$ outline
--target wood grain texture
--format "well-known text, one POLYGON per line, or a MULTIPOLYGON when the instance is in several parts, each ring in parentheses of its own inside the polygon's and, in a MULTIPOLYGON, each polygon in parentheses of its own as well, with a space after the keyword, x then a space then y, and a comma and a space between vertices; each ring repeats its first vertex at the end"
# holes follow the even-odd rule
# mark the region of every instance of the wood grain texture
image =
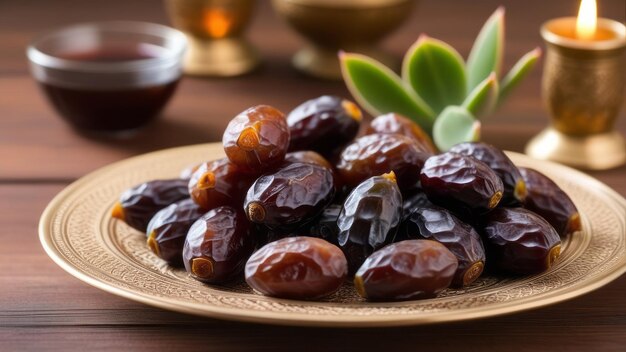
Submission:
POLYGON ((302 328, 255 325, 208 319, 164 311, 126 300, 91 287, 71 277, 46 257, 36 235, 36 219, 32 216, 41 212, 47 203, 64 186, 60 185, 0 185, 0 220, 4 225, 0 237, 0 262, 3 269, 0 274, 0 341, 11 350, 75 350, 87 342, 96 349, 153 350, 204 350, 227 351, 270 350, 274 351, 355 350, 381 349, 414 351, 417 347, 428 351, 449 350, 483 350, 488 347, 497 350, 544 350, 558 347, 568 351, 619 350, 626 341, 626 307, 623 303, 623 293, 626 288, 626 276, 601 289, 576 299, 542 309, 502 317, 459 323, 400 328, 350 329, 302 328))
MULTIPOLYGON (((262 52, 265 62, 261 69, 247 76, 231 79, 203 79, 186 77, 160 120, 131 139, 117 140, 88 138, 74 133, 53 112, 30 77, 24 53, 25 46, 37 34, 50 28, 71 23, 110 19, 128 19, 167 23, 161 2, 153 0, 84 1, 80 0, 0 1, 0 224, 0 351, 46 350, 80 350, 88 346, 94 350, 206 350, 225 351, 390 350, 454 350, 479 351, 487 349, 519 351, 560 349, 566 351, 622 350, 626 342, 626 306, 623 302, 626 277, 585 296, 543 309, 503 317, 460 323, 418 327, 381 329, 316 329, 264 326, 206 319, 159 310, 114 296, 91 287, 68 275, 46 256, 37 239, 37 220, 48 201, 69 182, 99 167, 120 159, 161 148, 219 140, 222 130, 233 115, 253 104, 268 103, 286 111, 303 100, 322 94, 349 95, 341 83, 307 79, 289 67, 290 55, 301 46, 301 40, 276 17, 265 1, 261 3, 248 35, 262 52)), ((385 42, 385 47, 399 56, 422 32, 451 43, 466 55, 481 24, 501 2, 507 6, 507 45, 505 67, 531 48, 542 45, 538 32, 539 25, 548 18, 576 14, 577 1, 506 1, 488 0, 479 2, 422 0, 410 20, 385 42)), ((486 122, 484 139, 503 148, 521 152, 527 140, 547 125, 547 116, 540 99, 540 66, 501 109, 486 122)), ((626 166, 615 170, 591 174, 626 196, 626 166)), ((626 14, 626 3, 622 0, 601 0, 600 14, 624 22, 626 14)), ((618 129, 626 134, 625 109, 618 120, 618 129)))

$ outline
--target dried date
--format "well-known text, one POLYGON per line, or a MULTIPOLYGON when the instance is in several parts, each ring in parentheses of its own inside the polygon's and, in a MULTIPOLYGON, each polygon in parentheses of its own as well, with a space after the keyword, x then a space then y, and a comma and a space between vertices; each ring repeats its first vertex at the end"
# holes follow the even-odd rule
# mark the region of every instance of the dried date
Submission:
POLYGON ((420 150, 429 154, 435 154, 437 149, 428 134, 421 129, 421 127, 412 121, 405 117, 395 113, 389 113, 387 114, 381 115, 372 120, 366 130, 366 134, 382 133, 383 134, 398 134, 403 135, 412 139, 416 142, 420 150))
POLYGON ((403 198, 403 220, 407 218, 411 214, 413 210, 423 207, 430 207, 434 206, 432 202, 428 199, 426 194, 422 191, 421 185, 418 185, 412 192, 403 198))
POLYGON ((450 152, 471 156, 481 161, 486 164, 499 176, 502 181, 504 188, 501 204, 512 205, 517 205, 522 204, 526 196, 526 188, 524 180, 518 169, 508 157, 500 149, 488 144, 480 142, 464 142, 451 147, 450 152))
POLYGON ((189 180, 188 187, 189 193, 192 199, 203 209, 208 210, 224 205, 239 206, 241 205, 248 189, 255 178, 241 171, 239 167, 226 158, 200 164, 189 180))
POLYGON ((499 177, 485 164, 472 157, 455 153, 448 152, 428 158, 421 171, 421 185, 429 200, 436 204, 452 210, 463 216, 467 214, 482 214, 496 207, 503 196, 503 184, 499 177))
POLYGON ((310 220, 322 212, 325 207, 333 200, 335 189, 332 171, 324 167, 312 164, 302 163, 289 164, 275 173, 260 176, 248 190, 244 207, 247 216, 252 222, 265 225, 271 228, 281 227, 285 228, 300 224, 310 220))
POLYGON ((235 278, 241 273, 247 260, 256 246, 255 238, 251 232, 251 226, 241 211, 229 206, 223 206, 214 209, 205 214, 193 223, 187 234, 183 250, 183 258, 185 269, 197 280, 209 283, 222 283, 235 278))
POLYGON ((482 273, 485 265, 485 252, 481 238, 474 228, 460 220, 445 209, 433 205, 414 209, 402 223, 398 233, 397 239, 425 239, 437 241, 442 244, 458 258, 458 266, 451 284, 456 287, 467 286, 476 280, 482 273))
POLYGON ((187 181, 180 179, 169 179, 167 180, 155 180, 139 184, 125 191, 120 197, 119 201, 115 204, 111 214, 115 218, 120 219, 130 226, 142 232, 145 232, 150 219, 160 210, 175 202, 182 200, 189 197, 187 189, 187 181))
POLYGON ((486 222, 481 231, 487 248, 487 255, 489 262, 495 269, 519 275, 527 275, 540 273, 550 268, 560 255, 561 243, 559 236, 552 226, 540 216, 528 210, 521 208, 498 208, 486 215, 486 222))
POLYGON ((339 230, 337 225, 337 221, 342 208, 342 206, 337 204, 331 204, 323 210, 321 214, 314 218, 314 219, 303 224, 294 229, 288 228, 284 229, 280 228, 271 229, 263 226, 257 230, 264 243, 272 242, 287 237, 306 236, 320 238, 325 240, 333 244, 337 245, 338 236, 339 230))
POLYGON ((357 134, 362 118, 362 114, 360 110, 354 103, 336 96, 322 96, 303 103, 288 114, 287 121, 290 130, 291 138, 289 151, 312 150, 329 157, 335 149, 336 150, 351 141, 357 134))
POLYGON ((331 163, 318 153, 314 151, 298 151, 292 152, 286 154, 285 158, 285 162, 290 163, 306 163, 313 164, 328 168, 328 169, 333 170, 331 163))
POLYGON ((311 151, 298 151, 294 152, 286 153, 284 166, 289 163, 303 163, 312 164, 324 167, 328 169, 332 172, 335 185, 336 192, 340 189, 341 185, 341 181, 333 166, 330 162, 317 152, 311 151))
POLYGON ((250 257, 245 268, 245 274, 246 282, 253 288, 263 294, 276 297, 298 299, 317 299, 331 294, 337 290, 344 281, 347 275, 347 264, 344 255, 339 248, 322 239, 301 236, 282 239, 265 245, 250 257))
POLYGON ((420 171, 429 154, 420 150, 412 139, 398 134, 373 134, 361 137, 345 148, 341 154, 337 169, 344 183, 349 187, 354 187, 370 177, 393 171, 397 177, 398 185, 403 192, 411 190, 418 183, 420 171))
POLYGON ((223 144, 225 152, 228 158, 245 172, 256 175, 272 170, 280 165, 283 161, 289 145, 290 135, 284 114, 271 106, 259 105, 248 109, 236 116, 228 125, 223 134, 223 144))
POLYGON ((576 207, 568 195, 562 189, 546 176, 535 170, 527 168, 520 168, 521 174, 525 181, 528 194, 523 206, 541 216, 552 225, 560 236, 564 236, 582 229, 580 215, 576 207))
POLYGON ((457 257, 439 242, 428 240, 408 240, 389 245, 375 252, 365 261, 356 274, 354 280, 355 286, 359 294, 363 297, 373 301, 404 300, 434 297, 440 292, 449 287, 458 266, 457 257))
POLYGON ((175 203, 159 211, 155 215, 150 221, 147 227, 147 244, 151 251, 170 264, 176 266, 183 266, 182 253, 184 244, 188 231, 192 224, 202 216, 206 212, 190 199, 186 199, 175 203))
POLYGON ((338 218, 337 225, 339 230, 338 243, 344 252, 348 261, 350 272, 354 273, 367 257, 374 251, 391 242, 394 238, 401 219, 402 211, 402 197, 395 179, 395 175, 392 173, 371 177, 360 184, 352 191, 343 204, 343 208, 338 218))

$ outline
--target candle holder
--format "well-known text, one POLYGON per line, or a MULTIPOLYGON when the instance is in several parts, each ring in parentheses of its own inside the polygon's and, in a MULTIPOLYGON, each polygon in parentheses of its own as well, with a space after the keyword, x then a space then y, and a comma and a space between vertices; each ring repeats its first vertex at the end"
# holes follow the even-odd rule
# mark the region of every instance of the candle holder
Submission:
POLYGON ((255 0, 166 0, 166 4, 170 18, 174 26, 182 31, 187 35, 189 46, 184 65, 184 72, 192 75, 213 76, 236 76, 253 70, 260 62, 258 53, 242 35, 252 16, 255 0))
POLYGON ((547 46, 542 86, 542 94, 551 116, 551 126, 531 140, 526 149, 526 153, 535 158, 552 160, 580 168, 597 170, 613 168, 626 162, 626 145, 622 136, 614 129, 614 123, 623 102, 624 92, 624 58, 623 53, 626 46, 626 27, 618 22, 606 19, 598 19, 598 28, 595 39, 590 41, 576 40, 575 30, 576 17, 550 20, 541 27, 541 34, 547 46))

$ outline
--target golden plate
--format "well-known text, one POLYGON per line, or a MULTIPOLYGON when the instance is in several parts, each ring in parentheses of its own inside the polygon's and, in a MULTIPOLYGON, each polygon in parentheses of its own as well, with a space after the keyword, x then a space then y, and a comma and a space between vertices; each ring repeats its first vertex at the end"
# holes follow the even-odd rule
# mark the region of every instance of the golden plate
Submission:
POLYGON ((419 324, 470 319, 510 313, 540 307, 575 297, 599 288, 620 276, 626 269, 626 200, 600 182, 578 171, 549 162, 534 160, 518 153, 508 153, 516 164, 534 167, 551 177, 570 195, 582 214, 583 230, 563 244, 563 253, 556 265, 547 272, 536 276, 512 279, 485 277, 464 290, 447 290, 435 299, 392 303, 368 303, 360 299, 348 284, 324 302, 313 302, 267 298, 254 293, 242 283, 225 286, 208 286, 191 279, 184 271, 171 268, 151 253, 145 244, 145 236, 110 218, 110 211, 120 192, 133 185, 150 179, 176 177, 179 171, 190 164, 224 156, 221 144, 206 144, 159 151, 115 163, 81 178, 56 196, 43 213, 39 227, 40 239, 47 253, 55 262, 72 275, 96 287, 120 296, 161 308, 210 317, 277 324, 323 326, 384 326, 419 324))

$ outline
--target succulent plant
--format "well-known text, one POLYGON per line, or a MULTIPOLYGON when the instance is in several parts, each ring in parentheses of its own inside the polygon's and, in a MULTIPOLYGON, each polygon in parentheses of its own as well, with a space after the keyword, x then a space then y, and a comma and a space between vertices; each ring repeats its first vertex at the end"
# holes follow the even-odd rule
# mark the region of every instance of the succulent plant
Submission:
POLYGON ((499 7, 485 23, 476 39, 466 62, 454 48, 442 41, 423 35, 409 49, 405 55, 400 76, 380 63, 366 56, 353 53, 339 52, 343 78, 349 90, 362 107, 373 115, 395 112, 409 117, 431 135, 438 148, 445 151, 455 144, 467 141, 476 141, 480 139, 480 119, 494 111, 534 66, 541 53, 540 48, 535 48, 520 58, 505 76, 501 77, 501 70, 504 46, 504 8, 499 7))

